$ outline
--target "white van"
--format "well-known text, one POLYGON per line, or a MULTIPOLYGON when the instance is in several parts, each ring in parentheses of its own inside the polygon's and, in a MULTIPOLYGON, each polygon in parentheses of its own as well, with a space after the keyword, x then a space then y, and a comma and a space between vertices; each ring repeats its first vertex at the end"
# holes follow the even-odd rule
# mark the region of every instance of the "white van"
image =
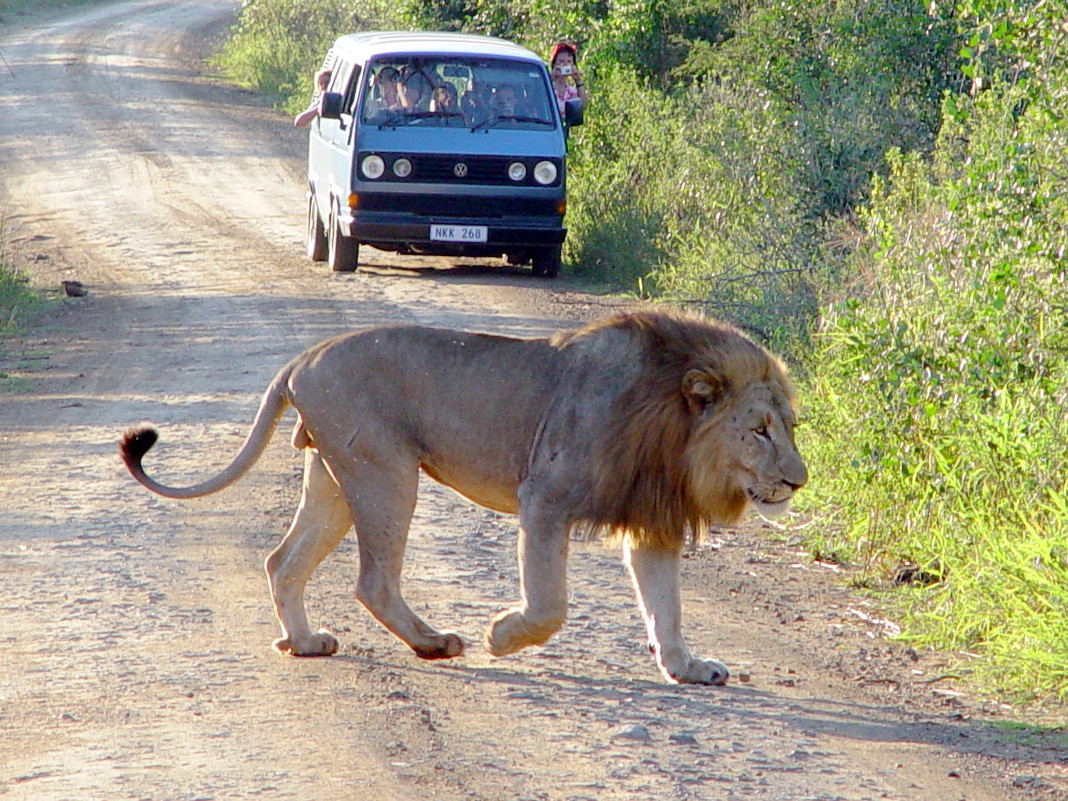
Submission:
POLYGON ((566 235, 566 129, 582 122, 581 100, 569 100, 561 116, 544 62, 535 53, 502 39, 462 34, 397 32, 376 32, 343 36, 335 42, 322 64, 331 76, 309 134, 307 253, 312 260, 327 262, 333 271, 355 271, 361 243, 403 253, 505 257, 510 263, 530 262, 534 274, 552 277, 559 271, 561 247, 566 235))

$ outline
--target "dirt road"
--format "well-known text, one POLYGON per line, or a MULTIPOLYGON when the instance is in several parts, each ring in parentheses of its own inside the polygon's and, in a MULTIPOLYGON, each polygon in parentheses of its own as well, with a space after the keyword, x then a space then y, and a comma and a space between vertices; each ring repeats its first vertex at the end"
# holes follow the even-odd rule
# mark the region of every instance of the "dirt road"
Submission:
POLYGON ((135 0, 0 23, 0 47, 11 69, 0 75, 0 199, 13 254, 42 288, 80 279, 90 294, 58 304, 26 336, 0 349, 0 647, 0 796, 15 799, 542 799, 1026 799, 1068 794, 1068 771, 1056 737, 1023 736, 993 725, 1004 711, 961 694, 936 654, 916 655, 884 641, 887 630, 860 598, 844 592, 838 572, 805 559, 787 532, 752 525, 718 533, 686 560, 684 591, 689 638, 699 651, 729 663, 737 680, 723 689, 663 685, 644 649, 642 626, 616 552, 577 543, 571 566, 572 617, 545 648, 494 661, 477 644, 487 619, 517 596, 514 519, 477 509, 427 482, 411 536, 406 582, 407 599, 427 620, 459 631, 471 645, 463 659, 423 664, 373 622, 354 600, 355 552, 349 540, 320 569, 307 592, 312 621, 341 635, 342 651, 330 660, 287 659, 269 648, 276 631, 261 561, 284 531, 298 495, 300 459, 280 434, 250 478, 222 495, 186 504, 159 499, 132 483, 115 456, 115 440, 127 425, 151 418, 164 432, 150 469, 173 484, 213 470, 230 457, 272 372, 298 350, 330 334, 376 322, 416 322, 517 334, 539 334, 610 311, 604 300, 500 266, 382 256, 356 275, 333 276, 302 258, 304 135, 251 94, 218 86, 202 76, 198 60, 236 12, 232 2, 135 0))

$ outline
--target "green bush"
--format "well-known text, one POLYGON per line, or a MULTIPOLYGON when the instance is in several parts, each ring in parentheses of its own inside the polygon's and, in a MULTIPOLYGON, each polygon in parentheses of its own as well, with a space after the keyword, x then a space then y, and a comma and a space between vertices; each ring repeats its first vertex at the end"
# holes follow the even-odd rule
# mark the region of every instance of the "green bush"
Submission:
POLYGON ((663 226, 662 177, 679 130, 674 103, 666 97, 651 103, 649 88, 628 68, 604 70, 598 83, 597 101, 589 107, 585 124, 571 133, 568 181, 569 196, 568 217, 569 232, 564 258, 579 269, 623 286, 635 287, 638 280, 647 277, 668 255, 659 236, 663 226))
POLYGON ((702 0, 668 3, 663 0, 629 0, 623 3, 604 0, 581 0, 565 3, 554 0, 431 0, 425 3, 413 4, 408 13, 414 27, 432 30, 459 30, 511 39, 547 56, 552 44, 562 39, 576 43, 586 66, 598 70, 602 68, 624 68, 663 91, 668 91, 678 83, 673 73, 685 60, 694 41, 717 41, 727 37, 736 2, 722 3, 702 0))
POLYGON ((244 0, 238 21, 216 61, 226 75, 240 85, 259 90, 291 113, 305 109, 312 92, 312 79, 329 47, 338 36, 368 29, 403 27, 403 17, 383 0, 290 0, 244 0))
POLYGON ((1016 42, 1028 42, 1031 70, 1025 76, 1010 41, 1001 55, 1014 72, 1010 81, 988 71, 973 87, 976 96, 947 96, 944 124, 933 163, 891 152, 889 181, 875 181, 870 204, 861 216, 865 237, 849 268, 853 283, 824 314, 808 393, 813 429, 805 438, 815 476, 812 503, 835 510, 836 527, 813 543, 818 550, 859 558, 889 577, 908 563, 935 586, 910 591, 905 599, 906 636, 918 642, 973 651, 985 657, 975 667, 987 686, 1015 696, 1068 693, 1068 479, 1068 427, 1064 413, 1068 400, 1068 266, 1064 251, 1068 234, 1068 132, 1063 122, 1068 106, 1068 70, 1050 56, 1056 39, 1041 20, 1017 19, 1016 42))
POLYGON ((757 87, 709 84, 686 87, 667 97, 626 67, 600 72, 597 99, 588 111, 586 124, 573 133, 570 169, 567 260, 578 267, 623 286, 684 303, 695 303, 718 316, 731 320, 785 349, 805 340, 816 310, 815 275, 821 229, 805 212, 803 187, 796 182, 797 148, 790 126, 783 124, 784 110, 757 87))
POLYGON ((905 150, 930 151, 939 126, 941 94, 961 82, 955 63, 958 40, 953 31, 953 19, 937 5, 907 0, 818 0, 788 0, 775 3, 757 3, 736 19, 732 37, 720 45, 695 48, 683 68, 685 74, 739 80, 762 87, 792 112, 788 124, 795 128, 801 161, 799 177, 809 189, 812 209, 821 214, 845 214, 865 198, 870 175, 881 170, 884 153, 893 145, 905 150))
POLYGON ((800 176, 800 154, 795 131, 787 122, 789 111, 758 86, 728 82, 709 83, 688 88, 684 102, 691 115, 682 129, 682 147, 671 161, 661 188, 666 204, 663 237, 672 252, 653 275, 657 293, 679 302, 697 302, 709 313, 741 325, 782 351, 803 350, 817 310, 816 267, 831 265, 819 252, 824 233, 822 224, 809 213, 800 176))
POLYGON ((0 337, 10 334, 19 324, 26 314, 39 305, 40 299, 37 294, 29 289, 27 276, 10 264, 7 236, 5 230, 4 220, 0 216, 0 337))
POLYGON ((894 142, 930 152, 939 125, 941 92, 951 84, 950 58, 957 40, 948 19, 930 16, 912 0, 889 0, 879 3, 684 4, 668 9, 659 2, 631 4, 594 25, 587 54, 594 67, 587 123, 572 142, 568 261, 615 282, 667 299, 696 305, 745 327, 788 355, 806 351, 822 288, 839 282, 842 250, 834 248, 832 232, 844 227, 837 219, 866 196, 872 172, 883 167, 885 150, 894 142), (670 20, 672 57, 664 56, 667 43, 657 19, 670 20))

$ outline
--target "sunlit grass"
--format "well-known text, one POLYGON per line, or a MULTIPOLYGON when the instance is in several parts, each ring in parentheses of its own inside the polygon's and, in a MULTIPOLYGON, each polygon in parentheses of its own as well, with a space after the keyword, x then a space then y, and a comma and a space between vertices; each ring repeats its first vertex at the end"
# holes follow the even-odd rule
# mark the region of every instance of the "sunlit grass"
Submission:
MULTIPOLYGON (((891 155, 891 182, 879 185, 863 217, 867 236, 852 265, 861 282, 825 308, 807 394, 813 431, 805 434, 813 477, 811 503, 833 513, 833 524, 814 537, 813 548, 863 565, 872 585, 885 587, 884 603, 897 609, 907 641, 966 653, 975 686, 1015 700, 1068 698, 1068 427, 1068 332, 1062 322, 1068 291, 1060 243, 1068 230, 1062 198, 1068 161, 1058 135, 1036 140, 1024 158, 986 144, 1001 141, 1004 135, 992 92, 968 134, 981 156, 968 163, 969 180, 943 184, 919 158, 891 155), (998 197, 978 176, 998 175, 998 197)), ((1001 102, 1015 108, 1019 97, 1009 88, 1001 102)))
POLYGON ((11 265, 8 237, 6 233, 3 217, 0 217, 0 339, 16 329, 25 314, 40 303, 39 297, 30 289, 28 277, 11 265))

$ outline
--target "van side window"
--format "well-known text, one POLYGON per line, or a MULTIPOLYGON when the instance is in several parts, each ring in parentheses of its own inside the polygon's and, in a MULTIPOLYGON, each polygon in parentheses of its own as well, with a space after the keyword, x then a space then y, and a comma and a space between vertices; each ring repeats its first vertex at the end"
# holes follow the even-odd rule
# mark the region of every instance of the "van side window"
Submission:
POLYGON ((325 56, 319 71, 332 71, 337 61, 337 55, 333 50, 329 50, 325 56))
POLYGON ((343 95, 342 114, 339 126, 343 129, 348 127, 351 122, 353 110, 353 103, 357 95, 360 70, 358 66, 354 68, 353 64, 343 59, 337 59, 333 66, 330 84, 327 91, 343 95))
POLYGON ((350 75, 343 91, 344 97, 343 107, 345 111, 351 118, 355 113, 355 107, 356 99, 358 94, 361 71, 360 65, 356 65, 350 75))
POLYGON ((351 66, 352 65, 338 58, 333 65, 331 79, 330 83, 327 90, 334 93, 343 93, 351 66))

